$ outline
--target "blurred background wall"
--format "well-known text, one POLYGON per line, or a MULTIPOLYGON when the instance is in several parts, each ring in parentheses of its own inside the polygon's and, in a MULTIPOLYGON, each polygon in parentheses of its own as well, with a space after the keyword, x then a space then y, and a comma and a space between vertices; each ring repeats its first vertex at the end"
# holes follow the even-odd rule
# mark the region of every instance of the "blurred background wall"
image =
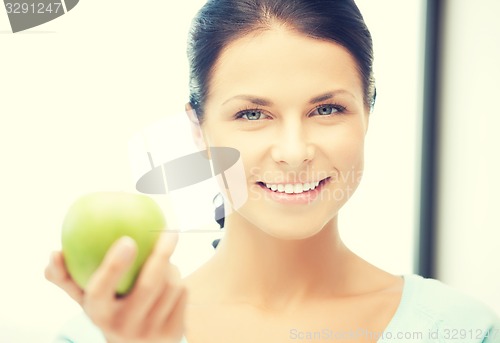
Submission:
POLYGON ((497 17, 500 12, 500 2, 493 0, 470 1, 466 0, 446 0, 444 4, 443 32, 441 70, 442 75, 439 112, 441 116, 439 125, 440 147, 438 152, 440 173, 438 179, 439 189, 438 196, 437 277, 446 282, 477 296, 500 312, 500 121, 500 22, 497 17))

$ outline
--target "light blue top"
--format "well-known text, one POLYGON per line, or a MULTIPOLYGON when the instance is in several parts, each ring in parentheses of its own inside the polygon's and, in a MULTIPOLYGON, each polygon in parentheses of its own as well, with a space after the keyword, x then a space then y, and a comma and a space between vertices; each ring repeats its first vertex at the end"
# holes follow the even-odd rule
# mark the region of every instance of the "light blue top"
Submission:
MULTIPOLYGON (((395 314, 383 333, 375 333, 360 329, 355 331, 333 332, 327 330, 306 333, 290 332, 290 340, 301 338, 322 341, 347 341, 369 335, 378 337, 378 343, 401 342, 417 342, 422 343, 429 342, 452 343, 500 343, 500 318, 486 305, 437 280, 423 278, 417 275, 405 275, 402 298, 395 314), (309 337, 303 335, 315 335, 309 337)), ((88 318, 82 315, 69 322, 61 331, 54 343, 104 343, 105 341, 99 330, 92 324, 88 318)), ((187 343, 184 337, 181 343, 187 343)))

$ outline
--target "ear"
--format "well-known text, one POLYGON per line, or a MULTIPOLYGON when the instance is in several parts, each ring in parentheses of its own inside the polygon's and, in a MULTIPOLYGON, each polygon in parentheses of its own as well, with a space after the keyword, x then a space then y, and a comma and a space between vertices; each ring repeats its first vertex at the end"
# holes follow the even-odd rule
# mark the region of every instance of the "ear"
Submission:
POLYGON ((185 106, 185 111, 187 115, 190 122, 192 136, 195 143, 199 150, 203 151, 207 149, 207 146, 203 132, 195 110, 188 102, 185 106))

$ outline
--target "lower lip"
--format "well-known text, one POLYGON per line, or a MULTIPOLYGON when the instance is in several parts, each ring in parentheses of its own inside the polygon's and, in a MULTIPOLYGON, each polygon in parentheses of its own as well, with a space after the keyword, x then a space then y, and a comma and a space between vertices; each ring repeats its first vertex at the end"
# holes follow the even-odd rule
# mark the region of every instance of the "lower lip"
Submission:
POLYGON ((258 185, 265 191, 267 196, 272 200, 284 204, 292 204, 305 205, 309 204, 317 199, 321 191, 328 181, 328 179, 325 179, 319 183, 319 184, 315 189, 300 193, 288 193, 273 191, 268 188, 262 184, 258 185))

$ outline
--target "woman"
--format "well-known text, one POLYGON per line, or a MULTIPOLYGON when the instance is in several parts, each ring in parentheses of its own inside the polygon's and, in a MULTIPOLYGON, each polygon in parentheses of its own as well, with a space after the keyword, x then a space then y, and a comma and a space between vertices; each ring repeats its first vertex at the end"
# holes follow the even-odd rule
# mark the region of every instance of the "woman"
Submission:
MULTIPOLYGON (((356 255, 344 245, 338 231, 338 212, 358 186, 363 169, 364 141, 375 96, 372 62, 373 58, 371 36, 355 3, 350 0, 209 0, 194 19, 189 41, 188 55, 190 62, 190 100, 186 108, 193 125, 194 137, 201 150, 211 147, 232 147, 240 152, 245 171, 245 182, 239 185, 248 197, 243 206, 234 207, 228 199, 225 206, 233 210, 224 220, 225 234, 212 258, 187 278, 180 280, 175 267, 166 262, 176 244, 169 234, 159 243, 130 295, 121 299, 114 299, 114 285, 133 259, 135 244, 126 237, 115 244, 85 291, 79 290, 66 273, 61 254, 56 253, 47 269, 47 278, 61 287, 81 304, 87 315, 109 342, 178 342, 182 335, 187 342, 271 342, 347 340, 359 342, 418 341, 500 342, 500 321, 487 307, 434 280, 427 280, 415 275, 396 276, 379 269, 356 255)), ((85 342, 69 333, 66 338, 76 342, 85 342)))

